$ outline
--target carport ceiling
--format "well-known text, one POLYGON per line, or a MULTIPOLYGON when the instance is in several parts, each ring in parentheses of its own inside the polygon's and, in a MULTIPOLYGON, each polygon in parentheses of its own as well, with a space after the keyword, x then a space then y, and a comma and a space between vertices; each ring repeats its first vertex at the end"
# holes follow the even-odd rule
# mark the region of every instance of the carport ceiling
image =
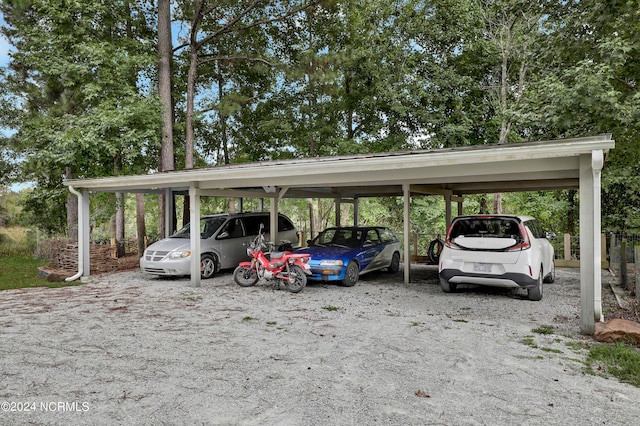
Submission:
POLYGON ((610 134, 590 137, 546 141, 374 154, 300 159, 251 163, 164 172, 146 175, 123 176, 97 179, 71 179, 64 184, 91 191, 115 191, 132 192, 161 190, 167 187, 179 192, 194 186, 204 195, 262 196, 278 188, 287 188, 286 197, 340 197, 402 195, 402 184, 410 184, 413 194, 443 194, 460 195, 478 193, 579 188, 579 157, 600 150, 606 152, 615 146, 610 134))

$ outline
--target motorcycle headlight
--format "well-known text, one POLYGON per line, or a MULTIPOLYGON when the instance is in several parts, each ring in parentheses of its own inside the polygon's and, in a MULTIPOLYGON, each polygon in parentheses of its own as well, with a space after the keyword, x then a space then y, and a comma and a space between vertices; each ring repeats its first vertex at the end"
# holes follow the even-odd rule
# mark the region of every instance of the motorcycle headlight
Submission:
POLYGON ((170 253, 169 256, 170 259, 179 259, 189 257, 191 253, 190 251, 177 251, 170 253))
POLYGON ((336 260, 330 259, 332 260, 322 260, 320 263, 321 266, 341 266, 343 265, 343 261, 341 260, 336 260))

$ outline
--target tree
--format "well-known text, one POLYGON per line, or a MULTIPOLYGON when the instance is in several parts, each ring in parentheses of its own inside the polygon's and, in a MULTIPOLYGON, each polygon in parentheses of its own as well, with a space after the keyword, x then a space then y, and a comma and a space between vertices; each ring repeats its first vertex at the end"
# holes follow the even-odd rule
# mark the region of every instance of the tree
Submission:
POLYGON ((612 133, 617 146, 608 156, 603 173, 603 227, 612 231, 625 232, 640 232, 640 167, 637 161, 640 156, 640 146, 637 142, 640 136, 640 95, 637 84, 640 73, 640 8, 637 0, 621 2, 601 2, 593 0, 551 2, 545 32, 549 35, 546 43, 540 45, 540 57, 548 64, 544 76, 535 88, 535 97, 530 108, 538 113, 531 116, 531 133, 548 137, 567 137, 593 134, 612 133))
POLYGON ((150 35, 145 10, 127 0, 103 3, 87 0, 72 2, 31 0, 27 1, 3 2, 1 6, 6 24, 2 31, 17 50, 11 59, 4 86, 18 101, 10 112, 9 121, 13 133, 9 138, 11 149, 24 159, 21 165, 22 179, 37 183, 25 207, 33 214, 34 222, 50 232, 61 232, 66 228, 64 219, 67 215, 72 218, 77 210, 70 204, 66 215, 62 209, 67 192, 62 186, 62 177, 95 177, 115 174, 114 164, 118 163, 120 171, 133 172, 147 171, 149 165, 147 154, 155 151, 158 138, 158 104, 151 95, 146 94, 150 66, 155 57, 144 42, 150 35))
MULTIPOLYGON (((158 51, 159 55, 158 70, 158 92, 161 104, 161 116, 162 122, 160 155, 158 167, 159 171, 175 170, 173 132, 174 110, 172 95, 172 67, 173 53, 171 23, 171 0, 158 0, 158 51)), ((162 193, 158 198, 160 214, 158 221, 158 235, 165 235, 165 197, 162 193)), ((143 204, 137 204, 139 214, 144 214, 143 204)), ((139 218, 138 223, 144 223, 144 220, 139 218)))

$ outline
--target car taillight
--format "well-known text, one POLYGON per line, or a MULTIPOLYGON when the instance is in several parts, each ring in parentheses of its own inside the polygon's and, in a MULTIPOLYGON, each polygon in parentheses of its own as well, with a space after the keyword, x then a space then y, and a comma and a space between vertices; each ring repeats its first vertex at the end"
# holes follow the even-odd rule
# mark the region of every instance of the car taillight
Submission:
POLYGON ((458 250, 462 248, 453 242, 451 240, 447 239, 446 241, 445 239, 445 246, 451 249, 455 249, 458 250))
POLYGON ((523 238, 521 242, 509 248, 508 251, 518 251, 525 250, 531 248, 531 244, 526 230, 523 223, 520 223, 519 225, 521 237, 523 238))
POLYGON ((449 226, 449 227, 447 231, 445 241, 444 243, 446 247, 453 249, 459 249, 461 248, 450 239, 451 232, 453 225, 453 221, 449 226))

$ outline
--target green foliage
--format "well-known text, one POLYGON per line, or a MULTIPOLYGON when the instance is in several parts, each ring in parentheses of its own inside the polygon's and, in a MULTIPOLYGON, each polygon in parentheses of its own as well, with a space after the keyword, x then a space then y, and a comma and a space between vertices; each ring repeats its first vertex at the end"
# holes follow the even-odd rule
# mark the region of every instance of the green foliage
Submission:
POLYGON ((37 225, 50 232, 58 232, 66 228, 65 190, 62 186, 62 177, 95 177, 111 175, 125 169, 129 172, 144 172, 151 166, 148 155, 153 153, 159 137, 159 108, 154 96, 143 94, 143 86, 149 84, 144 75, 155 60, 153 48, 138 37, 143 35, 146 28, 145 16, 142 10, 131 9, 137 4, 125 1, 99 3, 87 0, 71 2, 31 0, 27 2, 3 2, 1 8, 7 25, 1 29, 16 49, 2 82, 11 98, 4 97, 5 104, 12 99, 14 108, 0 108, 4 125, 13 132, 4 141, 20 159, 21 174, 14 179, 34 182, 36 186, 25 204, 25 211, 29 212, 37 225))
POLYGON ((589 371, 598 374, 612 375, 622 381, 640 388, 640 350, 636 347, 623 343, 609 344, 599 344, 592 347, 589 352, 589 355, 586 361, 589 371))
MULTIPOLYGON (((640 232, 640 143, 640 95, 636 86, 640 68, 640 8, 637 0, 604 3, 596 0, 507 1, 437 0, 324 1, 287 17, 287 13, 311 1, 263 2, 223 0, 202 14, 198 29, 199 52, 195 122, 197 166, 316 156, 355 154, 422 148, 433 148, 612 133, 617 146, 608 156, 603 174, 603 227, 610 231, 640 232)), ((36 187, 25 195, 22 213, 15 215, 0 202, 0 220, 25 220, 53 234, 66 229, 66 191, 60 183, 66 178, 156 171, 160 136, 160 107, 154 92, 157 69, 155 4, 151 2, 76 0, 23 0, 0 2, 5 25, 0 29, 15 49, 8 66, 0 70, 0 115, 3 133, 0 137, 0 185, 30 180, 36 187)), ((536 215, 546 230, 576 233, 579 199, 574 191, 509 194, 503 196, 504 212, 536 215)), ((187 43, 176 51, 173 66, 175 110, 174 141, 177 168, 185 165, 185 93, 191 51, 187 43)), ((413 197, 411 228, 421 234, 445 234, 442 197, 413 197)), ((402 227, 402 200, 393 198, 361 200, 362 223, 385 223, 397 230, 402 227)), ((104 229, 115 208, 108 195, 92 196, 94 229, 104 229)), ((188 28, 193 20, 195 2, 174 2, 174 21, 188 28)), ((303 230, 309 211, 305 199, 283 204, 303 230)), ((476 213, 486 204, 490 209, 492 194, 466 196, 464 213, 476 213)), ((333 200, 318 201, 321 224, 332 224, 333 200)), ((213 212, 227 210, 225 202, 213 200, 202 209, 213 212)), ((151 201, 149 220, 157 218, 157 206, 151 201)))

